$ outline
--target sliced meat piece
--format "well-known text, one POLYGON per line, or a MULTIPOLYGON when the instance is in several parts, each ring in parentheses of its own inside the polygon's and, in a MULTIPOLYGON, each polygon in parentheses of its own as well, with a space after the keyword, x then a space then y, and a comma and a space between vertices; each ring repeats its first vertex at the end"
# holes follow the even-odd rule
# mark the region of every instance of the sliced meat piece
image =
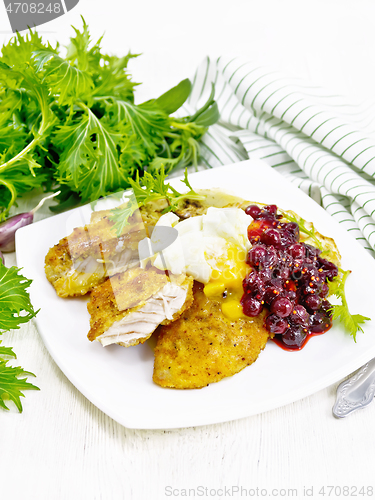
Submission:
POLYGON ((151 266, 145 269, 135 268, 115 276, 98 286, 92 291, 90 300, 87 307, 91 317, 90 322, 91 328, 88 335, 89 341, 97 340, 104 346, 115 343, 126 347, 145 342, 160 324, 167 324, 177 319, 192 304, 193 298, 192 293, 193 279, 189 277, 168 275, 151 266))
POLYGON ((161 326, 158 330, 159 334, 155 350, 155 357, 153 379, 156 384, 168 388, 186 389, 201 388, 238 372, 255 361, 271 335, 264 327, 265 312, 254 318, 240 319, 234 322, 227 319, 222 313, 220 302, 207 299, 203 291, 203 285, 195 281, 193 290, 194 298, 193 304, 178 320, 167 326, 161 326))
POLYGON ((102 211, 101 218, 95 217, 95 221, 83 227, 76 228, 69 236, 64 238, 47 253, 45 260, 45 270, 47 278, 51 283, 60 297, 64 297, 84 295, 102 282, 109 276, 126 270, 130 267, 139 263, 138 250, 138 243, 148 235, 139 211, 135 212, 129 220, 129 224, 125 226, 122 234, 118 238, 113 223, 108 217, 110 211, 102 211))

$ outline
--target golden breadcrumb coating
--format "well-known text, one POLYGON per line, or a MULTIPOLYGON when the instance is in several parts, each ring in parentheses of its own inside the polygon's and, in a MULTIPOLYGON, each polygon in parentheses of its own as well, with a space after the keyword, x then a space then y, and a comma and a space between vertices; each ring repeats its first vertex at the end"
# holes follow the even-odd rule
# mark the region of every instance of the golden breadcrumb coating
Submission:
POLYGON ((193 290, 194 298, 193 304, 178 320, 167 326, 159 326, 155 355, 153 379, 156 384, 166 388, 186 389, 201 388, 229 376, 233 375, 254 362, 272 334, 268 332, 264 326, 265 312, 254 318, 240 319, 236 321, 230 321, 222 314, 220 302, 208 299, 203 292, 203 285, 195 281, 193 290))
MULTIPOLYGON (((89 341, 92 341, 107 331, 109 327, 126 316, 142 308, 151 297, 163 289, 166 284, 171 281, 170 277, 164 272, 152 267, 147 267, 146 269, 136 268, 131 269, 126 272, 114 276, 93 289, 87 306, 90 317, 90 330, 88 334, 89 341)), ((192 304, 193 300, 192 288, 193 284, 193 279, 186 276, 173 277, 173 281, 177 284, 187 289, 187 293, 185 301, 180 311, 173 315, 173 320, 164 320, 162 324, 167 324, 176 319, 192 304)), ((144 342, 146 338, 142 340, 144 342)))
POLYGON ((130 219, 122 234, 118 238, 113 228, 114 224, 108 217, 108 211, 102 211, 102 217, 83 227, 75 228, 69 236, 64 238, 47 253, 45 260, 45 271, 47 278, 55 288, 57 294, 61 297, 84 295, 106 279, 113 265, 113 260, 115 256, 127 251, 129 261, 138 258, 138 243, 147 236, 145 228, 139 211, 136 211, 130 219))
MULTIPOLYGON (((113 228, 114 224, 110 219, 111 210, 96 211, 91 214, 91 222, 85 226, 77 228, 68 236, 62 239, 59 243, 49 250, 45 259, 45 270, 47 278, 55 288, 57 294, 62 297, 85 295, 111 275, 112 261, 119 253, 119 244, 124 251, 128 250, 130 261, 138 258, 138 243, 149 234, 149 230, 154 227, 168 205, 165 199, 161 199, 150 202, 143 206, 132 215, 119 238, 113 228), (83 264, 87 263, 91 259, 86 270, 83 264)), ((175 213, 182 219, 192 216, 205 214, 209 206, 223 207, 228 206, 240 206, 243 200, 217 190, 203 190, 197 192, 206 197, 204 201, 188 200, 183 200, 175 213)))

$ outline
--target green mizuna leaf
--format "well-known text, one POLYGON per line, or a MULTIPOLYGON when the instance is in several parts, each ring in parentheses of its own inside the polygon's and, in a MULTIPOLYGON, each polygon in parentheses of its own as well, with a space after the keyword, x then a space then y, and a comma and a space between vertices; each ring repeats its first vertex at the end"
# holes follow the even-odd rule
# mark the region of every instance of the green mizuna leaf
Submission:
POLYGON ((94 87, 91 76, 86 72, 75 67, 68 61, 62 58, 53 52, 44 50, 35 52, 35 60, 38 65, 37 68, 38 71, 44 70, 44 80, 52 93, 56 96, 59 105, 71 105, 76 101, 80 99, 86 99, 91 93, 94 87))
POLYGON ((123 172, 119 163, 119 153, 118 146, 121 139, 121 135, 118 129, 102 119, 98 119, 90 109, 85 106, 84 111, 78 120, 62 126, 56 132, 53 142, 60 152, 60 161, 57 167, 59 176, 58 180, 80 194, 82 201, 93 201, 109 193, 117 191, 127 183, 125 176, 127 172, 123 172))
POLYGON ((75 36, 70 38, 70 42, 67 49, 66 59, 77 66, 80 70, 87 70, 90 64, 90 60, 92 56, 92 53, 97 53, 99 59, 100 59, 99 42, 90 50, 91 39, 89 31, 88 26, 83 17, 81 16, 83 24, 82 31, 79 31, 76 27, 72 27, 75 32, 75 36))
POLYGON ((58 209, 62 210, 129 187, 129 179, 141 178, 146 171, 153 176, 163 167, 165 173, 190 165, 198 166, 200 154, 200 140, 209 126, 219 119, 218 109, 214 99, 214 87, 205 105, 191 116, 176 118, 171 115, 185 103, 191 92, 192 84, 187 78, 157 98, 141 104, 134 104, 134 89, 138 84, 133 81, 128 70, 128 62, 139 55, 130 53, 120 56, 105 54, 101 47, 101 39, 93 42, 86 21, 80 30, 76 27, 64 54, 58 44, 54 47, 44 42, 37 32, 32 30, 24 36, 18 34, 3 46, 0 61, 0 219, 5 219, 20 195, 37 187, 47 190, 61 190, 58 209))
POLYGON ((154 201, 160 199, 166 199, 170 210, 175 209, 182 200, 187 199, 203 200, 204 196, 197 194, 193 189, 187 179, 187 171, 185 168, 185 176, 182 182, 189 188, 189 192, 185 193, 180 193, 168 183, 166 181, 167 174, 165 172, 163 167, 153 175, 146 172, 142 179, 137 178, 136 180, 129 179, 129 182, 140 207, 150 201, 154 201))
POLYGON ((18 329, 20 324, 26 323, 36 315, 36 313, 30 301, 29 295, 26 290, 32 282, 19 274, 19 269, 15 267, 8 268, 0 263, 0 331, 7 331, 11 329, 18 329))
MULTIPOLYGON (((1 171, 1 164, 0 167, 0 208, 7 209, 11 206, 19 195, 32 189, 38 189, 47 177, 47 173, 40 174, 36 175, 36 169, 41 168, 41 166, 35 157, 35 153, 27 153, 20 156, 19 160, 9 165, 6 170, 1 171)), ((0 220, 2 219, 1 212, 0 214, 0 220)))
POLYGON ((47 50, 58 54, 58 44, 54 49, 48 42, 47 44, 43 43, 42 38, 37 32, 30 29, 28 33, 23 36, 18 32, 15 37, 11 38, 7 44, 3 46, 1 50, 2 54, 1 61, 11 67, 21 69, 33 64, 33 55, 35 51, 42 50, 47 50))
MULTIPOLYGON (((0 360, 2 361, 6 358, 16 358, 16 356, 12 348, 10 347, 4 347, 0 345, 0 360)), ((0 343, 1 345, 1 340, 0 343)))
POLYGON ((316 230, 311 223, 309 228, 307 225, 308 224, 306 220, 298 216, 298 217, 291 212, 282 211, 283 217, 291 222, 297 223, 299 227, 300 232, 306 235, 317 248, 323 251, 324 249, 322 243, 319 239, 316 234, 316 230))
POLYGON ((141 138, 134 134, 122 136, 120 143, 121 152, 120 157, 120 164, 122 169, 127 172, 127 177, 135 178, 136 172, 143 169, 143 165, 145 165, 148 158, 148 154, 145 146, 141 138))
MULTIPOLYGON (((19 269, 12 267, 8 269, 0 262, 0 331, 7 331, 11 329, 18 329, 20 325, 27 322, 36 315, 28 294, 27 289, 32 282, 19 274, 19 269)), ((9 400, 14 402, 19 412, 22 412, 22 406, 20 398, 25 395, 21 391, 32 389, 39 390, 37 387, 25 380, 29 376, 34 376, 32 373, 25 371, 20 367, 13 367, 8 365, 7 358, 17 358, 11 347, 5 347, 0 345, 0 409, 9 410, 4 401, 9 400)))
POLYGON ((39 390, 39 388, 30 383, 25 380, 28 376, 35 376, 33 373, 25 371, 20 367, 16 367, 8 366, 7 361, 0 361, 0 407, 5 410, 9 410, 5 403, 6 400, 13 401, 20 413, 23 411, 22 404, 20 398, 25 396, 22 391, 31 389, 35 390, 39 390))
POLYGON ((22 151, 22 150, 27 142, 27 135, 22 128, 16 128, 10 124, 1 128, 0 129, 0 155, 11 150, 12 153, 22 151))
MULTIPOLYGON (((21 90, 17 90, 4 88, 0 95, 0 127, 5 128, 6 126, 10 126, 14 124, 15 119, 14 115, 17 115, 18 118, 23 105, 23 93, 21 90)), ((0 137, 3 135, 1 133, 0 137)))
POLYGON ((115 99, 124 100, 128 102, 134 102, 134 88, 139 84, 132 81, 128 72, 127 67, 129 60, 138 56, 138 54, 129 54, 125 56, 121 57, 102 55, 97 64, 94 64, 95 59, 93 58, 89 69, 94 81, 95 87, 92 94, 94 101, 111 98, 115 99))
POLYGON ((354 341, 356 341, 356 335, 358 331, 364 332, 361 325, 370 320, 370 318, 358 314, 352 315, 349 310, 345 292, 345 284, 347 279, 351 272, 352 271, 344 271, 339 268, 339 274, 332 282, 328 282, 329 286, 329 295, 334 295, 341 300, 341 305, 333 305, 331 309, 333 319, 337 319, 341 321, 346 329, 353 337, 354 341))
POLYGON ((36 184, 41 185, 44 179, 40 176, 37 182, 33 182, 36 177, 36 170, 41 167, 35 156, 35 149, 44 142, 55 122, 56 118, 49 106, 50 100, 47 87, 40 81, 32 66, 21 69, 15 70, 0 61, 0 85, 11 82, 28 96, 28 100, 34 103, 39 109, 38 115, 30 130, 27 139, 23 134, 22 130, 13 129, 9 126, 3 136, 5 141, 8 139, 9 145, 9 135, 16 139, 0 154, 0 187, 3 192, 6 203, 0 201, 0 208, 4 209, 6 213, 15 202, 18 195, 34 188, 36 184))
POLYGON ((90 75, 94 83, 94 87, 91 94, 94 99, 110 98, 121 99, 134 103, 134 87, 139 84, 132 82, 127 69, 128 64, 131 59, 138 57, 138 54, 132 54, 129 52, 126 56, 120 57, 111 55, 103 54, 100 47, 101 39, 92 45, 88 26, 82 17, 83 27, 81 31, 73 27, 75 32, 75 36, 71 38, 67 49, 66 60, 74 66, 90 75))
POLYGON ((155 155, 163 140, 165 131, 169 131, 169 117, 152 103, 147 103, 136 105, 122 100, 118 100, 106 108, 112 117, 112 122, 117 123, 121 122, 123 126, 123 132, 127 135, 133 135, 141 140, 148 155, 155 155))
POLYGON ((134 213, 138 208, 138 204, 134 196, 131 196, 126 206, 121 206, 113 209, 109 218, 111 221, 115 222, 113 229, 116 233, 117 238, 122 234, 125 227, 129 224, 128 220, 134 213))
POLYGON ((146 172, 141 180, 137 174, 136 180, 128 179, 133 192, 127 204, 116 208, 111 211, 110 220, 115 222, 114 228, 118 238, 128 223, 128 218, 139 208, 149 202, 161 199, 165 199, 169 206, 163 211, 166 212, 176 209, 181 201, 188 198, 198 200, 203 200, 204 196, 198 195, 191 186, 188 180, 187 173, 187 169, 185 169, 184 179, 181 181, 189 188, 189 192, 183 194, 179 192, 166 182, 166 175, 163 165, 159 171, 152 175, 146 172))

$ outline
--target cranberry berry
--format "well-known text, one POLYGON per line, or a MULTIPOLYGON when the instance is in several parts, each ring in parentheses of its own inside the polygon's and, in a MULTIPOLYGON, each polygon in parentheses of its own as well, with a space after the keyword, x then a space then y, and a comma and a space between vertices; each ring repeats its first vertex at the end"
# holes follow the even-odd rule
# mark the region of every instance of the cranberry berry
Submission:
POLYGON ((337 265, 321 257, 321 250, 305 243, 300 243, 300 236, 298 224, 294 222, 281 222, 283 215, 278 215, 276 205, 268 205, 261 208, 256 205, 251 205, 245 210, 253 219, 248 228, 248 237, 253 246, 248 253, 247 262, 253 269, 243 281, 244 294, 241 300, 244 314, 253 317, 258 315, 262 310, 264 305, 270 307, 270 313, 266 320, 265 326, 269 332, 279 336, 285 345, 292 348, 300 348, 310 333, 322 333, 331 326, 331 305, 326 299, 329 291, 328 282, 333 280, 338 273, 337 265))
POLYGON ((282 334, 286 332, 290 325, 288 323, 286 319, 282 318, 281 318, 275 314, 272 314, 267 317, 266 324, 267 330, 275 334, 282 334))
POLYGON ((302 305, 298 304, 296 305, 295 305, 290 315, 290 320, 293 324, 298 325, 305 327, 309 326, 309 315, 305 308, 302 305))
POLYGON ((308 310, 311 312, 317 311, 320 307, 322 302, 322 300, 318 295, 314 295, 314 294, 306 297, 304 302, 308 310))
POLYGON ((279 297, 274 299, 271 305, 271 312, 282 318, 285 318, 291 314, 293 308, 293 304, 292 303, 288 298, 284 297, 279 297))
POLYGON ((250 205, 250 206, 246 208, 245 212, 246 214, 251 216, 253 219, 257 219, 261 214, 262 211, 261 210, 257 205, 250 205))
POLYGON ((302 345, 307 335, 307 329, 304 329, 300 326, 296 326, 294 325, 289 328, 282 336, 283 343, 287 346, 293 348, 300 348, 302 345))
POLYGON ((246 297, 243 301, 243 311, 245 315, 252 317, 258 316, 262 311, 263 310, 263 306, 260 300, 250 296, 251 297, 246 297))
POLYGON ((288 250, 289 254, 291 255, 293 259, 303 259, 305 256, 306 251, 304 245, 298 243, 294 243, 296 244, 291 245, 288 250))

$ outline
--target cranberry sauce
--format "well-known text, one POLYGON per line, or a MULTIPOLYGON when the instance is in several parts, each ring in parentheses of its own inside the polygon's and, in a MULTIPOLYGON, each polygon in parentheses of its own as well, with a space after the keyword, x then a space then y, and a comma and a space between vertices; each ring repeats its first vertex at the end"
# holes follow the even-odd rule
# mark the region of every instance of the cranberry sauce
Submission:
POLYGON ((271 205, 261 208, 252 204, 245 211, 254 219, 248 228, 248 237, 253 246, 248 253, 247 263, 253 268, 243 282, 244 293, 241 300, 244 314, 248 316, 257 316, 266 305, 270 312, 266 319, 265 325, 268 331, 275 334, 275 341, 284 348, 293 350, 303 348, 309 336, 326 332, 332 325, 330 310, 331 305, 326 298, 328 294, 328 284, 338 273, 337 267, 332 263, 320 257, 321 251, 311 245, 299 242, 300 237, 298 224, 291 222, 279 222, 283 215, 278 215, 276 205, 271 205))

